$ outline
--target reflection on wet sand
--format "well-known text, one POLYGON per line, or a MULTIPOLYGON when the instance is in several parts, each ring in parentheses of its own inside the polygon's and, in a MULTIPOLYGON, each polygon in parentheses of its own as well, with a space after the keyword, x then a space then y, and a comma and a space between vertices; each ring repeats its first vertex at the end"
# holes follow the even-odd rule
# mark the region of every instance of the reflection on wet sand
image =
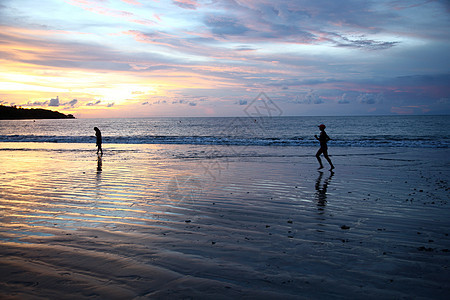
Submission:
POLYGON ((98 156, 97 165, 97 174, 101 174, 102 170, 102 160, 101 156, 98 156))
POLYGON ((101 192, 100 187, 102 176, 102 157, 99 155, 98 154, 97 165, 96 180, 95 184, 96 190, 96 199, 100 199, 101 197, 101 192))
POLYGON ((321 183, 323 176, 323 172, 319 172, 319 175, 316 181, 315 187, 316 191, 316 197, 317 205, 319 210, 323 210, 326 205, 327 199, 327 191, 328 185, 330 182, 334 174, 334 172, 330 172, 330 174, 327 179, 326 177, 321 187, 321 183))
MULTIPOLYGON (((317 174, 313 164, 300 164, 304 168, 299 172, 300 162, 312 159, 308 156, 249 158, 234 158, 215 179, 204 173, 204 166, 198 162, 224 163, 223 158, 201 159, 170 158, 156 159, 152 153, 161 153, 169 145, 155 146, 132 145, 139 150, 108 152, 104 167, 102 159, 95 159, 88 146, 56 144, 42 145, 56 150, 20 150, 22 146, 0 152, 0 297, 64 299, 69 295, 75 299, 131 299, 135 298, 166 299, 192 298, 207 299, 217 298, 298 299, 299 295, 310 299, 333 298, 363 298, 369 294, 376 298, 444 298, 449 288, 448 273, 448 185, 442 177, 448 175, 448 158, 442 150, 442 160, 433 159, 434 151, 421 150, 420 159, 416 149, 394 169, 383 163, 367 167, 367 156, 345 156, 346 165, 342 164, 338 175, 322 172, 317 174), (427 188, 434 182, 433 193, 419 192, 412 194, 412 188, 427 188), (422 165, 433 166, 432 171, 424 172, 422 165), (412 201, 405 202, 404 196, 410 193, 412 201)), ((197 146, 181 145, 177 153, 197 151, 197 146)), ((387 157, 404 159, 405 152, 387 157)))

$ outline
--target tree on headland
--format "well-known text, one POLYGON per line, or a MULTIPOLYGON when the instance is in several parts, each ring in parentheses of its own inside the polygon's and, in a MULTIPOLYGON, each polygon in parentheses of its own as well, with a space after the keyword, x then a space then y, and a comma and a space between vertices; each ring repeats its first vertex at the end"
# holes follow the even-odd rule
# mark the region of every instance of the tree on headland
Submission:
POLYGON ((15 106, 8 106, 0 105, 0 119, 3 120, 31 119, 71 119, 75 118, 73 115, 69 114, 68 115, 55 111, 48 110, 44 109, 28 109, 15 106))

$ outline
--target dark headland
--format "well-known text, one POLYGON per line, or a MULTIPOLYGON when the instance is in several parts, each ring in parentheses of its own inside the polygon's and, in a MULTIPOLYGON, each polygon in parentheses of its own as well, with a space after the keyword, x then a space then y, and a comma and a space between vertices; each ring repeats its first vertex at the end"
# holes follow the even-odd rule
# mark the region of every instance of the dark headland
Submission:
POLYGON ((34 109, 18 108, 14 106, 6 106, 0 105, 0 120, 8 120, 31 119, 72 119, 76 118, 71 114, 67 115, 56 111, 54 111, 43 109, 34 109))

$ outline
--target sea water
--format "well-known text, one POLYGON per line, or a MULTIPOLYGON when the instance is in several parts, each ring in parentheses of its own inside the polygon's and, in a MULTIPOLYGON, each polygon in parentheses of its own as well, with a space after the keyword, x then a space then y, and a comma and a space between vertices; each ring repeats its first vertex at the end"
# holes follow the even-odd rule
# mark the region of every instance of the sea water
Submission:
POLYGON ((248 117, 146 118, 110 119, 71 119, 49 120, 0 120, 0 142, 70 143, 95 143, 93 127, 98 127, 102 132, 104 144, 165 144, 210 145, 301 147, 317 146, 317 141, 313 135, 319 134, 318 125, 323 123, 327 126, 326 131, 331 138, 328 146, 335 147, 407 147, 430 148, 448 148, 450 144, 450 116, 354 116, 350 117, 272 117, 252 118, 248 117))

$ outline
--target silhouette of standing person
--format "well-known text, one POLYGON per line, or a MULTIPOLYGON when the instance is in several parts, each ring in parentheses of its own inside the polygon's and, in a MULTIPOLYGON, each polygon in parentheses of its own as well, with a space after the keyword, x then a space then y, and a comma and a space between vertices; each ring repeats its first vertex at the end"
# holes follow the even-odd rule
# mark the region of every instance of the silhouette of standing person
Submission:
POLYGON ((94 127, 96 138, 97 154, 97 156, 100 150, 101 156, 103 155, 102 146, 102 136, 100 130, 96 127, 94 127))
POLYGON ((319 170, 323 168, 324 167, 321 160, 320 155, 323 154, 325 158, 328 162, 330 165, 330 171, 334 169, 335 168, 331 161, 331 160, 328 155, 328 150, 327 143, 330 139, 330 137, 326 134, 325 130, 326 126, 322 124, 318 126, 320 130, 321 131, 319 136, 315 135, 315 137, 320 143, 320 149, 316 152, 316 157, 320 165, 319 170))

